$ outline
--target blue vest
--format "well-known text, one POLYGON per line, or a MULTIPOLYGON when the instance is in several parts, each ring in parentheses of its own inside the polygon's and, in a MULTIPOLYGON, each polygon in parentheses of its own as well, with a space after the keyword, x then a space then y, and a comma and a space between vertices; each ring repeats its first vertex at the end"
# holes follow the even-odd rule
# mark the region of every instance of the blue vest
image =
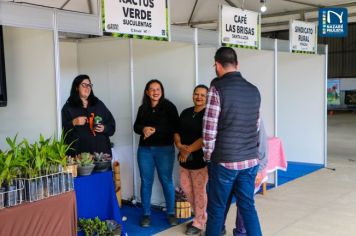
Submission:
POLYGON ((261 100, 259 91, 257 87, 247 81, 242 77, 240 72, 230 72, 221 77, 213 84, 219 93, 221 109, 218 122, 216 142, 215 143, 215 148, 212 154, 211 160, 215 162, 237 162, 257 158, 258 156, 258 150, 257 145, 258 139, 257 124, 259 116, 260 104, 261 100))

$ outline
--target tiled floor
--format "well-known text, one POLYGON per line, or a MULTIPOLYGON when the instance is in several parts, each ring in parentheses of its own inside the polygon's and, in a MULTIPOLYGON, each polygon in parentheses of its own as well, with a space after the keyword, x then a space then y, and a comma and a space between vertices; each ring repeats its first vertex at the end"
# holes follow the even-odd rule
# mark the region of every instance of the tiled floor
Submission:
MULTIPOLYGON (((337 169, 335 171, 328 169, 322 169, 311 174, 281 186, 276 189, 269 190, 266 196, 257 195, 256 200, 256 204, 258 211, 264 236, 317 236, 321 235, 326 236, 356 236, 356 114, 340 114, 336 114, 328 117, 328 167, 337 169)), ((159 234, 160 236, 183 235, 185 227, 183 224, 169 229, 159 234)), ((228 235, 232 235, 231 230, 233 226, 235 217, 235 211, 231 209, 227 221, 228 235)))

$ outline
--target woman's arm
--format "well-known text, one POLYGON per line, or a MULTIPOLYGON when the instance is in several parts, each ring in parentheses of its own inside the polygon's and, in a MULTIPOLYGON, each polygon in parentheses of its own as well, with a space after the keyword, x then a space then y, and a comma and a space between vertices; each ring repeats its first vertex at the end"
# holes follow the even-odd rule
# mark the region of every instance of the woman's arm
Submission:
POLYGON ((61 113, 62 117, 62 128, 63 128, 65 133, 66 133, 74 127, 73 122, 73 117, 71 115, 67 105, 65 105, 62 109, 61 113))
POLYGON ((181 149, 182 145, 181 143, 181 139, 179 133, 175 133, 174 136, 174 142, 177 148, 177 149, 181 149))
POLYGON ((141 106, 138 111, 135 122, 134 123, 134 131, 136 134, 143 135, 143 131, 144 127, 142 116, 143 115, 142 106, 141 106))
POLYGON ((199 138, 190 145, 188 146, 187 150, 191 153, 195 151, 197 151, 203 147, 203 139, 201 138, 199 138))

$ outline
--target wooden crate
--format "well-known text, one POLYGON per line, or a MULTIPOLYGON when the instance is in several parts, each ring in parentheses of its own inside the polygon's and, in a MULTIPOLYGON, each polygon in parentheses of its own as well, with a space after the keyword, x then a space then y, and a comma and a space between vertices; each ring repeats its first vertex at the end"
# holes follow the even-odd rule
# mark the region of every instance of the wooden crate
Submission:
POLYGON ((191 207, 190 203, 186 201, 182 202, 181 201, 177 201, 176 204, 176 217, 179 218, 190 218, 191 216, 191 207))

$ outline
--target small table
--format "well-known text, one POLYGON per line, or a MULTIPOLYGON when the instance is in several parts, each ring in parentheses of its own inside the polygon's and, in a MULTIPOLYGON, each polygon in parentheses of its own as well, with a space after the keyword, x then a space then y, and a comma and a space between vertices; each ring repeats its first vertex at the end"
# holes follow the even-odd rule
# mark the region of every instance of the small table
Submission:
POLYGON ((60 236, 66 235, 71 236, 77 235, 77 225, 76 202, 74 190, 63 194, 45 199, 30 203, 24 203, 15 207, 7 208, 0 210, 0 235, 33 236, 43 235, 60 236))
POLYGON ((255 188, 255 192, 257 192, 260 188, 262 184, 262 195, 266 194, 266 184, 268 180, 268 174, 275 172, 274 173, 275 187, 279 186, 278 185, 278 179, 277 170, 281 170, 286 171, 287 169, 287 161, 284 153, 283 146, 281 139, 277 137, 272 137, 268 138, 268 160, 266 168, 262 171, 257 174, 256 179, 255 188))
POLYGON ((112 171, 107 171, 102 173, 94 172, 88 176, 78 176, 74 181, 74 186, 76 194, 77 202, 77 208, 78 218, 93 218, 98 217, 102 220, 106 220, 113 219, 121 225, 122 233, 124 230, 121 214, 116 195, 114 188, 113 178, 112 171))

